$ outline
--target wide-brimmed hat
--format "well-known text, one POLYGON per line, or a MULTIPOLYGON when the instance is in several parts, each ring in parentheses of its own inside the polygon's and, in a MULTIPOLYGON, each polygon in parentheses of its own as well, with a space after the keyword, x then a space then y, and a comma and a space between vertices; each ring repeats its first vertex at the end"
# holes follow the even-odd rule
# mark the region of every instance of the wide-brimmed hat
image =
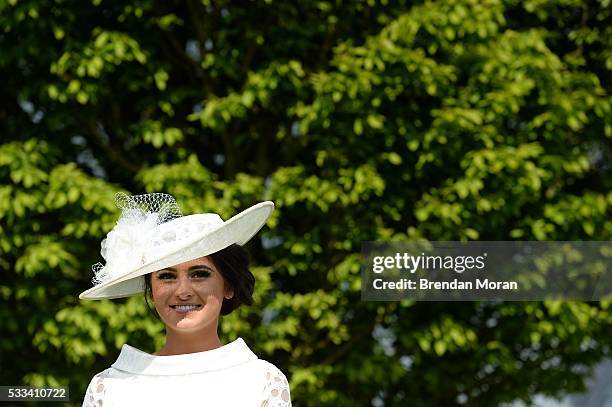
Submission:
POLYGON ((119 192, 115 200, 122 213, 115 226, 101 243, 101 254, 107 263, 98 263, 92 266, 94 274, 93 287, 81 293, 78 298, 93 300, 126 297, 143 293, 145 289, 144 275, 155 271, 214 253, 234 244, 243 245, 253 237, 263 226, 273 211, 274 205, 271 201, 260 202, 225 221, 216 213, 204 213, 183 216, 173 195, 158 193, 129 196, 119 192))

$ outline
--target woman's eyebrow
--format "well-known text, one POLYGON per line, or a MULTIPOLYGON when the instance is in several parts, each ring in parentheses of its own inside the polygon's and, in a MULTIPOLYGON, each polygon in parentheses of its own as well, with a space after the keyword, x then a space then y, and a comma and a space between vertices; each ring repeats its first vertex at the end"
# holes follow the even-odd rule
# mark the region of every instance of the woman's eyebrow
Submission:
MULTIPOLYGON (((186 270, 189 271, 203 269, 208 269, 206 270, 214 271, 212 268, 206 265, 195 265, 188 268, 190 269, 186 270)), ((173 267, 169 267, 156 271, 159 272, 164 271, 168 271, 177 272, 177 270, 173 267)))
POLYGON ((206 265, 196 265, 191 267, 187 270, 190 271, 194 270, 205 269, 211 271, 215 271, 212 268, 206 265))

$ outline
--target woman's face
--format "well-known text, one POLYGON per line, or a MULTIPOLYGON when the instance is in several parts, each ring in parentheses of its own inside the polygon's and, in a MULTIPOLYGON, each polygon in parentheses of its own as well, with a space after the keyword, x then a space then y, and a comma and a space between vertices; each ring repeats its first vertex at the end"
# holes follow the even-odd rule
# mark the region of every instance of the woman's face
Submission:
POLYGON ((203 257, 154 272, 151 276, 151 286, 154 305, 163 322, 171 329, 185 331, 195 331, 210 328, 216 330, 217 323, 224 297, 230 297, 232 293, 225 286, 223 277, 209 257, 203 257))

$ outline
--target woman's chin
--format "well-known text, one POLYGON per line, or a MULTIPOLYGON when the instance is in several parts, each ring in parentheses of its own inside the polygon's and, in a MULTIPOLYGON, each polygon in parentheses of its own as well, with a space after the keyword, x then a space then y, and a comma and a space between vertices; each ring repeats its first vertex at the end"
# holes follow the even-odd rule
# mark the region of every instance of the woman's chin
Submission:
POLYGON ((195 331, 204 329, 215 322, 214 320, 210 320, 207 318, 202 318, 202 316, 194 316, 185 317, 175 321, 173 325, 176 330, 183 331, 195 331))
POLYGON ((203 326, 202 322, 190 320, 189 318, 184 318, 176 322, 175 327, 178 330, 195 330, 202 327, 203 326))

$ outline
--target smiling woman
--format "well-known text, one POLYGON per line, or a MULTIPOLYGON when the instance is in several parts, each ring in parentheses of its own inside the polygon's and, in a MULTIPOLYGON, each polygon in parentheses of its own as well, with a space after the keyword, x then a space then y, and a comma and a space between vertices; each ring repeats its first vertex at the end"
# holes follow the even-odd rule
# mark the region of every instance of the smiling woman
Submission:
POLYGON ((156 313, 166 325, 167 339, 165 347, 155 354, 162 355, 181 353, 192 353, 198 346, 204 348, 221 346, 217 334, 217 323, 219 315, 227 315, 242 304, 252 305, 255 280, 248 268, 248 255, 242 247, 234 244, 211 255, 192 260, 145 275, 145 298, 153 301, 156 313), (179 331, 184 332, 190 330, 198 332, 206 330, 206 334, 193 336, 194 341, 185 341, 190 338, 181 333, 177 342, 175 333, 179 331), (202 342, 203 337, 211 339, 212 343, 206 344, 202 342), (186 349, 172 349, 177 346, 189 347, 186 349))
POLYGON ((273 210, 271 201, 257 204, 224 222, 218 215, 210 213, 182 216, 173 197, 166 194, 152 194, 133 196, 118 194, 117 203, 122 210, 122 216, 102 244, 102 254, 107 263, 93 265, 95 286, 79 295, 83 299, 117 298, 145 293, 145 299, 153 302, 155 311, 166 327, 166 343, 161 349, 152 355, 125 344, 116 362, 109 368, 95 375, 86 392, 84 406, 115 406, 192 404, 197 401, 203 405, 253 406, 291 406, 288 382, 283 373, 274 365, 257 357, 240 337, 227 345, 221 342, 217 332, 220 315, 227 315, 242 304, 251 305, 255 280, 248 268, 248 255, 242 247, 263 226, 273 210))

